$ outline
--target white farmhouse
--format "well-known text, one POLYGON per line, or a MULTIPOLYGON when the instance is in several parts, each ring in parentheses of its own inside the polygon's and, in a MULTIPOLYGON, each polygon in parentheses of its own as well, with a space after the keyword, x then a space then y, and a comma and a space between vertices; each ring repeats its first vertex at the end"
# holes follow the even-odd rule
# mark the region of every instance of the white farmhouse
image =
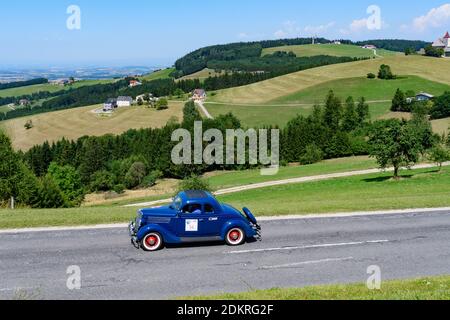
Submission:
POLYGON ((117 98, 117 107, 130 107, 132 105, 133 99, 131 97, 127 96, 121 96, 117 98))

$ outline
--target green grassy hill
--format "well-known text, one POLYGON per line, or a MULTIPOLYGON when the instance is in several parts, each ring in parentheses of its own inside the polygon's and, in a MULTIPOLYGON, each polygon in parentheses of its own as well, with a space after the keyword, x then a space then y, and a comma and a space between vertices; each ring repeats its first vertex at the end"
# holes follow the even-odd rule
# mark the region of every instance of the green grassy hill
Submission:
MULTIPOLYGON (((349 45, 321 44, 320 45, 316 44, 315 45, 309 44, 311 45, 306 45, 284 46, 264 49, 262 53, 263 57, 265 55, 271 54, 277 51, 293 52, 299 57, 315 56, 320 55, 343 56, 355 57, 359 58, 366 57, 376 57, 373 51, 374 50, 364 49, 358 46, 353 45, 349 45)), ((399 54, 399 53, 394 52, 381 49, 377 49, 377 56, 391 56, 399 54)))
POLYGON ((143 76, 144 77, 140 77, 141 80, 151 81, 154 80, 170 78, 170 74, 176 69, 172 68, 168 68, 166 69, 165 69, 153 72, 143 76))
POLYGON ((356 99, 361 96, 365 96, 369 101, 377 101, 370 103, 372 117, 377 118, 389 113, 390 102, 397 88, 416 91, 427 91, 434 94, 441 94, 446 90, 450 90, 450 64, 448 60, 418 56, 399 56, 375 59, 321 67, 298 72, 245 86, 217 91, 214 95, 210 95, 205 105, 213 116, 230 112, 234 113, 245 125, 252 126, 267 124, 283 125, 297 114, 310 114, 313 104, 323 102, 326 94, 331 89, 344 99, 351 94, 356 99), (399 79, 390 81, 367 79, 367 73, 371 72, 376 73, 382 63, 390 65, 394 73, 400 75, 399 79))
POLYGON ((56 92, 62 90, 68 90, 72 88, 76 88, 93 85, 100 84, 110 83, 116 80, 112 79, 107 79, 103 80, 83 80, 75 82, 73 85, 67 86, 62 86, 50 84, 41 84, 21 87, 2 90, 0 90, 0 97, 10 97, 26 95, 33 94, 33 93, 46 91, 51 92, 56 92))

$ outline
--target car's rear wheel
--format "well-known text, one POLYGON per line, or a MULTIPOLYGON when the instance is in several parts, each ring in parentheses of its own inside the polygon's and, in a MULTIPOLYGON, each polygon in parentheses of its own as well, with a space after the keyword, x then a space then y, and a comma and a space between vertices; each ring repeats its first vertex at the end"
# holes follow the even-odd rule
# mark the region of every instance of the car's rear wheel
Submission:
POLYGON ((159 250, 163 247, 163 242, 162 238, 160 234, 155 232, 151 232, 144 237, 141 245, 144 250, 147 251, 151 252, 159 250))
POLYGON ((232 228, 227 232, 226 237, 225 239, 227 244, 231 246, 237 246, 242 245, 245 241, 245 235, 244 231, 240 228, 232 228))

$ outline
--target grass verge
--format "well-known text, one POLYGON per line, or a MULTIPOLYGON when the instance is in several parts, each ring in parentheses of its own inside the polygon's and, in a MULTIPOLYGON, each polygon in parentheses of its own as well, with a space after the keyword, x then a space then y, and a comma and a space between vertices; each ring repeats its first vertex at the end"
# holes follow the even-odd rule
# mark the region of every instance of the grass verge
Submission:
POLYGON ((439 276, 408 280, 386 281, 382 283, 382 288, 379 290, 369 290, 365 284, 334 285, 284 289, 277 288, 266 290, 261 290, 242 293, 230 294, 222 294, 213 296, 193 297, 187 297, 187 299, 198 300, 446 300, 450 299, 450 276, 439 276))
POLYGON ((401 180, 397 181, 392 179, 392 173, 381 173, 297 184, 285 185, 251 190, 225 195, 218 197, 220 201, 231 204, 237 208, 248 207, 258 216, 286 215, 291 214, 318 214, 322 213, 384 210, 399 209, 445 207, 450 206, 450 168, 446 167, 440 173, 433 169, 427 169, 407 171, 403 171, 401 180))
MULTIPOLYGON (((249 207, 258 216, 262 216, 340 212, 419 208, 445 207, 450 206, 450 168, 446 167, 441 173, 431 169, 423 170, 405 171, 400 181, 391 180, 391 173, 375 174, 280 186, 263 188, 225 195, 218 197, 220 201, 231 204, 238 208, 249 207)), ((119 223, 125 223, 134 217, 137 208, 133 208, 113 206, 100 206, 65 209, 36 209, 0 210, 0 229, 60 226, 74 226, 119 223)))

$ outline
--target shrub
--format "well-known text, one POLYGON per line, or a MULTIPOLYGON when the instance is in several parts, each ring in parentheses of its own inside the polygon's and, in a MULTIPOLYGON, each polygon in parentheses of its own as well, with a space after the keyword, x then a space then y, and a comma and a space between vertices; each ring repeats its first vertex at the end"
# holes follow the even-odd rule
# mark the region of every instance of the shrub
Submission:
POLYGON ((313 144, 306 146, 304 154, 300 157, 300 163, 304 165, 316 163, 321 161, 322 160, 324 155, 322 150, 316 145, 314 144, 313 144))
POLYGON ((136 162, 132 164, 130 168, 126 174, 124 179, 125 185, 128 189, 132 189, 140 185, 146 175, 146 167, 144 163, 140 162, 136 162))
POLYGON ((92 178, 91 186, 90 187, 92 191, 108 191, 112 189, 114 185, 114 176, 109 172, 105 170, 95 172, 92 178))
POLYGON ((146 188, 147 188, 151 187, 155 185, 157 180, 163 177, 163 173, 160 171, 154 171, 152 172, 144 178, 141 184, 141 187, 146 188))
POLYGON ((54 182, 60 189, 70 202, 71 205, 77 206, 81 204, 84 198, 84 190, 80 175, 77 170, 73 167, 69 165, 63 166, 59 166, 55 163, 51 163, 48 169, 48 174, 54 182))
POLYGON ((158 100, 156 104, 156 109, 159 110, 163 110, 168 109, 168 100, 164 98, 162 98, 158 100))
POLYGON ((444 162, 450 161, 450 150, 446 147, 442 145, 437 145, 431 149, 429 155, 429 159, 438 165, 439 169, 442 170, 442 166, 444 162))
POLYGON ((184 191, 195 190, 200 190, 207 191, 211 192, 212 190, 211 186, 209 185, 208 181, 205 180, 198 176, 193 175, 193 176, 184 180, 179 183, 178 188, 178 192, 184 191))
POLYGON ((67 199, 61 191, 59 187, 53 181, 50 176, 45 176, 42 180, 42 184, 39 193, 39 203, 37 206, 40 208, 63 208, 67 207, 67 199))
POLYGON ((430 114, 432 119, 439 119, 443 118, 450 117, 450 93, 449 91, 444 93, 444 94, 440 96, 435 98, 433 107, 431 109, 430 114))
POLYGON ((378 77, 379 79, 390 80, 395 79, 395 77, 392 72, 391 69, 392 68, 388 65, 382 64, 384 65, 381 65, 379 70, 378 77))
POLYGON ((115 185, 113 189, 115 193, 116 192, 118 194, 123 194, 125 189, 125 185, 121 184, 116 184, 118 185, 115 185))
POLYGON ((370 79, 375 79, 376 77, 377 76, 373 73, 368 73, 367 78, 370 79))
POLYGON ((24 126, 26 130, 30 130, 34 126, 32 120, 28 120, 25 124, 24 126))

